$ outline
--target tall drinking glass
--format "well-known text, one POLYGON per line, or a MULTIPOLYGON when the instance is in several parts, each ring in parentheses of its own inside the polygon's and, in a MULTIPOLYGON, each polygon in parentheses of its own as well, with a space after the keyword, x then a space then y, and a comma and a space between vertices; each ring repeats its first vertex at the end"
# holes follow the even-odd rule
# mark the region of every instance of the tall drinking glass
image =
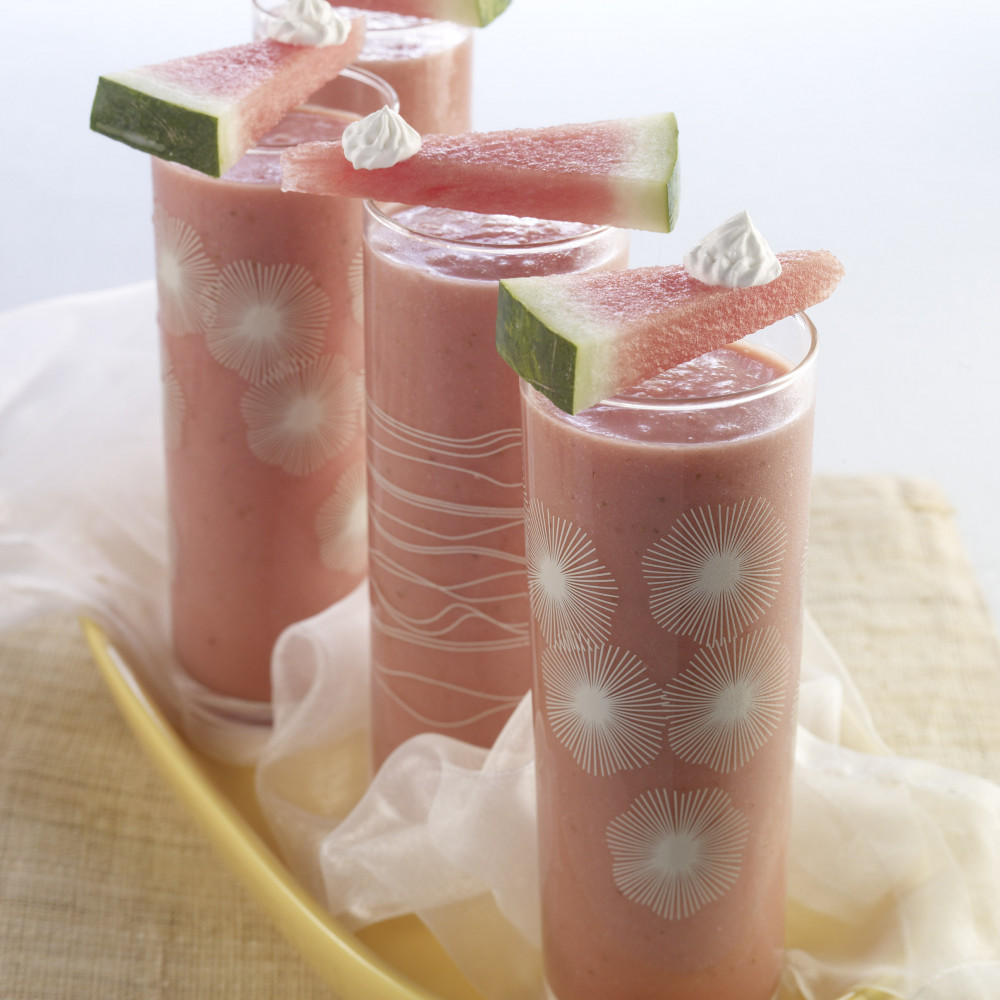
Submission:
MULTIPOLYGON (((361 11, 345 6, 345 14, 365 14, 367 27, 364 47, 355 65, 384 79, 398 94, 401 114, 420 134, 465 132, 471 130, 472 96, 473 29, 450 22, 404 16, 384 11, 361 11)), ((276 20, 276 12, 285 6, 285 0, 252 0, 253 37, 266 37, 269 23, 276 20)), ((310 103, 329 105, 340 98, 329 84, 310 97, 310 103)))
POLYGON ((270 717, 270 654, 277 635, 288 625, 322 610, 357 587, 366 573, 364 490, 362 267, 362 209, 359 201, 280 191, 280 153, 292 143, 317 138, 338 138, 346 123, 396 99, 390 87, 372 74, 348 68, 339 110, 302 106, 219 179, 153 158, 154 223, 164 391, 168 509, 172 553, 171 627, 175 652, 190 684, 185 695, 210 717, 266 724, 270 717))
POLYGON ((571 417, 524 383, 522 390, 525 442, 526 552, 531 603, 544 951, 549 994, 559 1000, 604 1000, 612 995, 654 1000, 766 1000, 776 991, 782 958, 786 850, 801 633, 813 421, 815 329, 799 315, 571 417))
POLYGON ((495 329, 499 278, 525 275, 624 267, 627 255, 627 236, 611 229, 419 207, 365 205, 365 297, 370 579, 372 611, 372 739, 376 764, 409 736, 428 730, 489 746, 531 682, 524 550, 520 406, 517 378, 495 351, 495 329))

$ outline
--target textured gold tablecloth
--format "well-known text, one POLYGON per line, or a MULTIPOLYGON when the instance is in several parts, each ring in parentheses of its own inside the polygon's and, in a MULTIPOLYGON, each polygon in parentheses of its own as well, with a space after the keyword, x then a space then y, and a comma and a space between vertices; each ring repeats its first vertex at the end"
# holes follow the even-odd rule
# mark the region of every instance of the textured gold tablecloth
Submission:
MULTIPOLYGON (((103 687, 74 619, 58 618, 0 636, 0 997, 4 1000, 148 997, 160 1000, 330 997, 329 991, 282 938, 216 855, 137 747, 103 687)), ((961 545, 949 502, 935 484, 897 477, 822 477, 816 479, 807 584, 809 608, 857 682, 884 739, 897 751, 1000 781, 1000 646, 961 545)))

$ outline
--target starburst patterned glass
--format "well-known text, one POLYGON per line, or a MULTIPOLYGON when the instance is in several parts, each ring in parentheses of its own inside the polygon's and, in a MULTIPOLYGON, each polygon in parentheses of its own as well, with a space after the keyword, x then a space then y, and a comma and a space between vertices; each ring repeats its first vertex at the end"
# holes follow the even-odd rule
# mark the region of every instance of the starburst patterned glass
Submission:
POLYGON ((529 596, 532 612, 544 637, 550 642, 565 639, 578 639, 598 643, 603 642, 610 633, 612 613, 618 602, 618 588, 611 574, 598 560, 593 543, 585 532, 547 510, 537 498, 529 502, 526 514, 526 554, 529 596))
POLYGON ((279 466, 293 475, 305 475, 315 471, 331 458, 342 452, 358 432, 363 389, 360 376, 352 370, 343 356, 323 357, 313 366, 292 372, 268 384, 251 388, 241 400, 241 411, 248 428, 248 443, 253 453, 264 462, 279 466))
POLYGON ((612 874, 617 887, 629 900, 650 908, 662 918, 673 921, 685 919, 726 894, 739 877, 749 829, 748 821, 723 790, 703 788, 689 791, 654 789, 640 794, 626 811, 615 818, 607 827, 607 842, 612 855, 612 874))
POLYGON ((206 253, 200 235, 188 224, 164 213, 157 213, 154 229, 157 289, 161 323, 164 329, 175 336, 202 332, 210 321, 213 313, 218 271, 206 253))
POLYGON ((552 732, 587 773, 604 776, 639 767, 652 761, 660 751, 666 714, 661 689, 653 683, 640 659, 629 652, 610 647, 580 647, 555 646, 545 650, 541 658, 540 677, 544 694, 545 712, 552 732))
POLYGON ((674 752, 686 762, 707 765, 722 773, 728 773, 743 766, 777 729, 784 710, 791 658, 776 629, 766 628, 715 646, 702 648, 695 656, 690 667, 668 684, 665 697, 669 720, 669 743, 674 752))
POLYGON ((347 572, 361 572, 367 563, 367 515, 365 469, 364 463, 357 463, 341 475, 334 492, 321 506, 317 514, 316 529, 320 542, 320 554, 322 562, 331 570, 347 572))
POLYGON ((317 358, 322 350, 331 308, 328 297, 303 266, 288 264, 266 265, 256 261, 240 260, 226 267, 221 274, 214 318, 206 333, 206 343, 214 359, 253 384, 259 385, 293 368, 299 367, 317 358))
POLYGON ((673 633, 690 636, 700 643, 713 643, 739 634, 772 604, 778 590, 786 542, 786 530, 766 499, 757 498, 730 505, 706 505, 690 510, 677 520, 666 536, 649 548, 643 559, 643 572, 650 589, 650 609, 656 622, 673 633))

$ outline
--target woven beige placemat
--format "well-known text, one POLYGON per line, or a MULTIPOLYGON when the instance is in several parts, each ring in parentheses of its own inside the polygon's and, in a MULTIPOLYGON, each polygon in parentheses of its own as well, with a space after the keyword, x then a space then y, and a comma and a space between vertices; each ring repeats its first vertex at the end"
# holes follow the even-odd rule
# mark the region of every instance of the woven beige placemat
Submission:
POLYGON ((274 929, 266 915, 216 855, 140 749, 118 715, 74 619, 56 619, 0 637, 0 996, 4 1000, 121 1000, 132 997, 162 1000, 308 1000, 331 997, 323 983, 274 929))
POLYGON ((1000 782, 1000 644, 962 543, 950 503, 937 483, 889 476, 819 477, 814 482, 807 578, 807 603, 811 612, 847 666, 870 709, 882 738, 899 754, 919 757, 1000 782))
MULTIPOLYGON (((330 998, 325 986, 274 930, 268 919, 210 848, 138 748, 106 693, 74 619, 57 619, 0 636, 0 997, 4 1000, 149 997, 158 1000, 330 998)), ((896 749, 997 779, 1000 742, 995 725, 1000 703, 1000 650, 960 544, 948 503, 935 485, 886 477, 817 479, 808 578, 809 607, 861 687, 883 736, 896 749)))

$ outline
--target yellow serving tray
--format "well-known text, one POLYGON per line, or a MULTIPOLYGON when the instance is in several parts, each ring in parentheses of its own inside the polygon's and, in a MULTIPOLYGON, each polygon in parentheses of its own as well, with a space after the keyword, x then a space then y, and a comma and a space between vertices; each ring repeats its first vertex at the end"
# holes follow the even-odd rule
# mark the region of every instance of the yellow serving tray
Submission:
POLYGON ((179 797, 200 824, 211 842, 268 913, 276 926, 342 1000, 483 1000, 482 995, 469 984, 431 933, 414 916, 385 921, 354 934, 341 925, 298 882, 279 858, 254 795, 252 769, 223 766, 195 750, 179 735, 98 624, 85 619, 81 622, 86 640, 118 708, 137 739, 179 797))
MULTIPOLYGON (((104 632, 92 621, 81 619, 84 635, 110 692, 129 727, 173 789, 201 825, 210 841, 271 917, 275 925, 335 992, 339 1000, 486 1000, 469 983, 432 934, 417 918, 410 916, 380 923, 354 933, 345 928, 302 887, 279 857, 254 795, 252 769, 225 766, 198 752, 180 736, 104 632)), ((850 991, 837 1000, 898 1000, 898 994, 873 986, 850 991)))

